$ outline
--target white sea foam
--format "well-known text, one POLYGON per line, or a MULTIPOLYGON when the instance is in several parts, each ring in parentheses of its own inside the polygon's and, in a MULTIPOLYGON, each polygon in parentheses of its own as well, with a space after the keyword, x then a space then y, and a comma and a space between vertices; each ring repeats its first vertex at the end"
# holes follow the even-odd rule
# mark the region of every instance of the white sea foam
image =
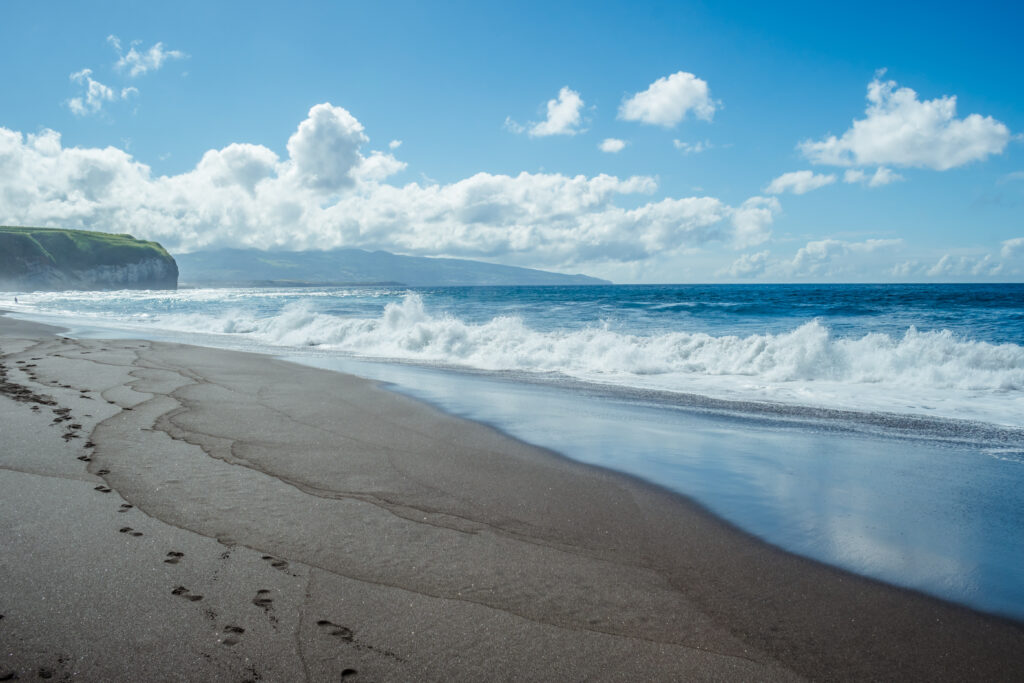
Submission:
MULTIPOLYGON (((717 337, 705 333, 678 331, 647 335, 629 334, 607 325, 550 331, 534 330, 517 317, 501 316, 473 324, 447 314, 429 314, 419 294, 407 293, 402 300, 388 304, 378 317, 345 317, 319 312, 307 296, 283 306, 276 315, 264 317, 240 307, 212 315, 208 313, 130 315, 122 318, 123 323, 190 333, 201 332, 245 338, 250 343, 297 348, 311 347, 363 357, 397 359, 486 370, 559 374, 583 380, 644 388, 696 393, 730 399, 765 400, 844 408, 891 411, 976 419, 1021 426, 1024 413, 1024 346, 964 340, 948 331, 921 332, 912 327, 899 337, 874 332, 858 338, 837 338, 818 320, 807 322, 788 333, 717 337)), ((203 293, 191 295, 204 301, 203 293)))

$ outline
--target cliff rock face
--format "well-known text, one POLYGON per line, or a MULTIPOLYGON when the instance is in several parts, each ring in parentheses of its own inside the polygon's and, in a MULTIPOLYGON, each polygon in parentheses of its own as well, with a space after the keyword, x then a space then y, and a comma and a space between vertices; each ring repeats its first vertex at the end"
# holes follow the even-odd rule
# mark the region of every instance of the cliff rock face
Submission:
POLYGON ((0 290, 17 291, 48 290, 139 289, 177 289, 178 270, 176 262, 158 243, 139 240, 129 235, 119 235, 88 231, 0 226, 0 290))

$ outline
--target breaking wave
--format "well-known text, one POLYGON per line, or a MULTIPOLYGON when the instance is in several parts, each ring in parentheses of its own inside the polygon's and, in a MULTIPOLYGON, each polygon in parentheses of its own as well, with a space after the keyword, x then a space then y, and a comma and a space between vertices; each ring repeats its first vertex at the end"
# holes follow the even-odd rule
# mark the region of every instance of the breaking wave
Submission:
POLYGON ((175 329, 246 335, 269 345, 292 347, 314 346, 366 357, 410 360, 496 371, 557 372, 581 378, 672 375, 682 377, 745 377, 769 382, 818 381, 939 389, 1012 392, 1024 390, 1024 346, 963 340, 947 330, 922 332, 910 327, 900 338, 874 332, 858 338, 837 338, 817 319, 786 333, 726 337, 678 331, 647 336, 624 333, 605 325, 574 330, 538 331, 530 328, 518 317, 500 316, 483 323, 469 323, 447 314, 433 315, 425 310, 420 295, 410 292, 401 301, 389 303, 378 318, 349 318, 318 312, 306 302, 289 303, 277 316, 261 319, 237 311, 217 317, 195 314, 171 317, 160 322, 175 329))
MULTIPOLYGON (((217 291, 186 291, 173 296, 129 293, 92 294, 79 301, 67 294, 35 295, 25 310, 130 330, 191 343, 278 352, 283 348, 496 372, 509 372, 554 381, 565 378, 626 388, 631 390, 693 394, 728 400, 783 403, 871 412, 892 412, 974 420, 1024 427, 1024 345, 973 340, 945 329, 923 331, 911 326, 900 331, 837 335, 830 326, 832 318, 816 318, 788 330, 753 334, 712 334, 678 328, 685 319, 672 321, 673 329, 639 330, 618 323, 596 322, 584 327, 566 327, 574 318, 572 306, 560 301, 553 328, 538 328, 517 315, 475 312, 472 319, 427 309, 419 292, 408 292, 380 309, 380 292, 277 292, 217 291)), ((383 293, 390 299, 400 292, 383 293)))

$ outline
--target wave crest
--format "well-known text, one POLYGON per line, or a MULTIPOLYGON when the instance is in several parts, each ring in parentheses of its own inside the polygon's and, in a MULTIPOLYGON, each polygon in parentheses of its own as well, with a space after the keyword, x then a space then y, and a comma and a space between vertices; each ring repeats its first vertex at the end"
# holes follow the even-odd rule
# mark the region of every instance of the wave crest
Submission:
POLYGON ((251 336, 263 343, 289 347, 316 346, 361 356, 438 363, 495 371, 558 372, 584 379, 623 379, 629 376, 721 377, 734 376, 775 383, 820 381, 983 391, 1019 391, 1024 388, 1024 346, 963 340, 947 330, 921 332, 911 326, 901 338, 875 332, 856 339, 834 337, 829 328, 816 319, 786 333, 742 336, 713 336, 705 333, 671 332, 647 336, 623 333, 606 325, 574 330, 540 331, 529 328, 516 316, 500 316, 481 323, 470 323, 447 314, 433 315, 425 310, 420 295, 410 292, 401 301, 389 303, 377 318, 342 317, 316 311, 309 302, 291 303, 274 317, 259 319, 237 311, 218 317, 189 315, 186 320, 164 320, 175 328, 251 336))

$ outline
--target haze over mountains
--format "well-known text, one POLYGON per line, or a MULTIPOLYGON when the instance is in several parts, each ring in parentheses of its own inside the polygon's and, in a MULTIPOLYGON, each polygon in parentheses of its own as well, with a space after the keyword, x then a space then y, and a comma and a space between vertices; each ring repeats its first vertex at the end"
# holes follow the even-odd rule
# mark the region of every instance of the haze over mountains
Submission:
POLYGON ((599 285, 611 282, 579 274, 573 275, 459 259, 404 256, 381 251, 342 248, 325 251, 267 251, 252 249, 222 249, 175 255, 182 284, 215 285, 389 284, 412 286, 519 285, 599 285))

